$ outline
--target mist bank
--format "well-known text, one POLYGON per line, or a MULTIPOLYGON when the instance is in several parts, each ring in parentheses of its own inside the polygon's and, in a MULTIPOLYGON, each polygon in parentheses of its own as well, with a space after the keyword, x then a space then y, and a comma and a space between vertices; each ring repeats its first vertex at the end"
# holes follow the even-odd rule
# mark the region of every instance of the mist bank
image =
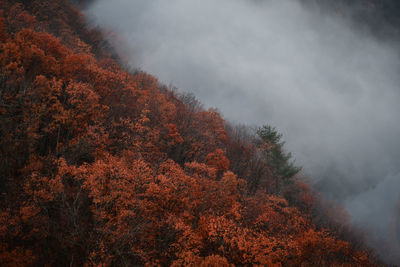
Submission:
MULTIPOLYGON (((298 1, 191 0, 151 1, 127 0, 106 1, 98 0, 85 11, 93 23, 112 33, 109 40, 118 50, 121 58, 131 67, 141 69, 157 76, 161 82, 173 85, 184 91, 193 92, 206 106, 217 107, 227 119, 234 122, 259 125, 268 124, 275 126, 283 133, 287 149, 293 153, 298 165, 303 166, 303 174, 311 178, 315 186, 328 197, 345 205, 351 214, 354 222, 363 226, 374 241, 377 237, 387 240, 390 234, 388 217, 392 216, 399 193, 394 188, 400 187, 400 104, 399 57, 397 43, 379 40, 365 31, 359 31, 343 16, 319 12, 314 8, 307 8, 298 1)), ((394 251, 392 256, 384 255, 394 262, 400 262, 394 251)))

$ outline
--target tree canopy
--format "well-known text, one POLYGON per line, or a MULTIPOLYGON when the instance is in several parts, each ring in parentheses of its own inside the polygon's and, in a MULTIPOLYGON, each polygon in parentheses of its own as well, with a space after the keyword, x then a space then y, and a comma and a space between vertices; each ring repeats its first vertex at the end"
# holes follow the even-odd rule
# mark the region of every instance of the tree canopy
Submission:
POLYGON ((168 266, 231 266, 236 265, 281 266, 377 266, 372 253, 364 247, 359 239, 350 240, 348 226, 331 220, 342 214, 332 209, 323 209, 317 195, 295 175, 300 171, 293 163, 289 153, 284 152, 280 134, 269 126, 260 127, 255 137, 244 128, 229 125, 216 110, 203 108, 194 97, 170 90, 150 75, 139 71, 133 73, 121 68, 100 32, 87 28, 83 17, 68 0, 44 1, 22 1, 0 0, 0 261, 3 266, 168 266))

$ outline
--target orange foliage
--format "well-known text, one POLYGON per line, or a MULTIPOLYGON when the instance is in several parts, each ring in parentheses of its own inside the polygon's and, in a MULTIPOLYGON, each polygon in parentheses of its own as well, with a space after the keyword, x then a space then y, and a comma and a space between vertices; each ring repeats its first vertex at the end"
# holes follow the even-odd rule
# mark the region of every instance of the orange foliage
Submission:
POLYGON ((85 29, 81 15, 66 1, 24 1, 25 5, 9 0, 0 0, 0 129, 0 260, 3 266, 127 266, 132 265, 183 266, 234 266, 238 265, 273 266, 347 266, 351 265, 366 266, 375 264, 366 250, 358 250, 350 243, 340 240, 334 231, 317 227, 311 213, 316 200, 305 184, 297 183, 291 188, 290 197, 268 194, 270 185, 274 179, 269 171, 268 162, 260 158, 250 139, 233 136, 216 110, 204 110, 193 97, 174 93, 158 83, 156 78, 141 72, 131 74, 121 68, 100 45, 99 33, 85 29))
POLYGON ((217 171, 225 171, 229 169, 229 159, 225 156, 223 151, 220 149, 218 149, 214 152, 210 153, 206 156, 205 160, 208 165, 213 167, 216 168, 217 171))

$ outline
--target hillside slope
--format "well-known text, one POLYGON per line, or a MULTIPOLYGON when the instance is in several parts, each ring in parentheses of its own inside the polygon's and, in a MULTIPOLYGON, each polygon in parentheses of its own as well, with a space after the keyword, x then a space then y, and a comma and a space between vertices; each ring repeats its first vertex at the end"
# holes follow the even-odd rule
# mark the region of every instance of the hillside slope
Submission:
POLYGON ((254 265, 273 266, 374 266, 378 264, 357 239, 351 240, 348 228, 340 223, 340 212, 322 211, 318 199, 296 175, 298 170, 290 161, 290 155, 283 151, 281 137, 272 127, 262 127, 254 134, 239 127, 229 126, 215 109, 205 110, 193 96, 177 93, 160 84, 153 76, 141 72, 128 73, 113 58, 99 32, 87 29, 79 12, 67 1, 22 1, 0 0, 0 191, 0 260, 3 266, 83 266, 181 265, 204 266, 254 265))

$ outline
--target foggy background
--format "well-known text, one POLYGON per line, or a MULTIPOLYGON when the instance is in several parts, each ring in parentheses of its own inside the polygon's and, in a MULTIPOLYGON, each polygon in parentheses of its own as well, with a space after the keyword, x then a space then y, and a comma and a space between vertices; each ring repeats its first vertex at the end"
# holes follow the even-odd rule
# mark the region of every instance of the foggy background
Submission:
POLYGON ((115 45, 121 56, 132 68, 139 68, 158 77, 162 83, 171 84, 183 91, 193 92, 207 107, 217 107, 227 120, 253 125, 269 124, 276 127, 284 136, 287 150, 292 152, 297 164, 303 167, 303 174, 311 179, 315 187, 328 198, 338 201, 346 207, 356 225, 361 225, 372 242, 387 260, 400 263, 400 252, 390 245, 393 232, 389 231, 395 204, 400 196, 400 106, 399 47, 396 42, 376 38, 365 30, 357 30, 350 20, 338 12, 329 14, 316 8, 306 7, 298 1, 261 0, 151 0, 97 0, 86 11, 92 23, 114 33, 110 41, 115 45), (387 252, 386 244, 392 248, 387 252))

